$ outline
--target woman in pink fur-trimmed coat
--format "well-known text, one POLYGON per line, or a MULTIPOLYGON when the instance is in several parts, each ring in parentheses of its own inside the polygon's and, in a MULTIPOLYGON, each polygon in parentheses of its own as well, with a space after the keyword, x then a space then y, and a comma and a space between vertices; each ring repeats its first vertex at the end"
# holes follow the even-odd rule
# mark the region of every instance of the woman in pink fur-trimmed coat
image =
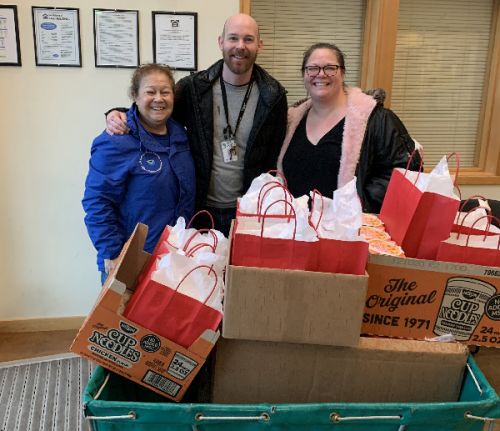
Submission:
MULTIPOLYGON (((305 52, 302 65, 304 84, 310 98, 290 108, 288 112, 288 128, 278 161, 278 169, 284 172, 291 193, 297 197, 317 188, 324 196, 332 197, 334 190, 344 185, 356 175, 358 192, 362 202, 364 212, 379 213, 393 167, 406 167, 409 156, 415 148, 415 144, 400 119, 391 111, 387 109, 373 97, 363 93, 360 89, 347 87, 344 83, 345 67, 343 54, 336 46, 328 43, 316 43, 305 52)), ((418 170, 421 161, 417 154, 412 161, 410 169, 418 170)))

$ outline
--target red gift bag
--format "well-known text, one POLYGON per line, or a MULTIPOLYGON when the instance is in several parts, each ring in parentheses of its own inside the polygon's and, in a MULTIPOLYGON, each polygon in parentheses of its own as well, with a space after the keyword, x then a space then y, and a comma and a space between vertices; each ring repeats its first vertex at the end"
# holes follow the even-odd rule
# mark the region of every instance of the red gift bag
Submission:
MULTIPOLYGON (((368 257, 368 252, 369 244, 365 241, 350 241, 327 238, 323 238, 318 234, 319 241, 315 244, 318 248, 317 259, 317 264, 314 270, 318 272, 325 272, 347 274, 362 275, 365 273, 368 257)), ((312 192, 311 200, 312 198, 311 210, 309 218, 309 223, 317 232, 323 217, 324 204, 323 197, 319 191, 315 189, 312 192), (318 212, 318 219, 315 224, 312 219, 317 196, 318 195, 321 206, 318 212)))
POLYGON ((314 242, 299 241, 295 239, 296 231, 296 217, 295 212, 291 203, 285 200, 277 200, 268 206, 262 216, 262 220, 259 222, 254 219, 236 219, 233 230, 231 253, 231 264, 237 266, 257 267, 306 270, 312 270, 316 266, 317 256, 317 249, 314 242), (294 227, 292 239, 272 238, 264 237, 266 221, 269 219, 268 211, 271 206, 282 202, 291 209, 292 214, 288 216, 288 223, 294 222, 294 227), (249 226, 256 228, 260 228, 260 235, 254 235, 240 231, 249 226))
MULTIPOLYGON (((487 266, 500 267, 500 235, 473 235, 469 233, 464 235, 461 232, 454 234, 447 240, 440 243, 437 255, 436 260, 462 263, 466 263, 487 266)), ((477 219, 471 227, 471 230, 474 231, 474 225, 480 220, 484 218, 488 219, 490 224, 492 219, 499 220, 493 216, 488 215, 481 218, 477 219)))
POLYGON ((369 244, 365 241, 351 241, 323 238, 319 238, 317 245, 319 248, 317 265, 315 270, 319 272, 325 272, 347 274, 362 275, 365 273, 368 257, 368 252, 369 244))
MULTIPOLYGON (((379 216, 384 223, 387 231, 395 242, 403 248, 406 256, 415 258, 430 259, 435 259, 440 241, 444 240, 449 237, 454 220, 460 203, 458 199, 431 192, 421 191, 416 185, 419 173, 414 181, 408 178, 408 168, 403 172, 398 169, 393 170, 379 216)), ((458 158, 457 160, 457 173, 458 171, 458 158)))
POLYGON ((217 330, 222 318, 222 313, 205 304, 214 292, 218 281, 217 276, 213 268, 207 265, 199 265, 188 272, 175 288, 161 284, 149 278, 144 288, 140 291, 135 292, 124 313, 125 317, 138 324, 186 348, 192 345, 203 333, 207 329, 217 330), (203 303, 178 291, 182 283, 192 272, 206 267, 209 272, 214 275, 214 287, 203 303))

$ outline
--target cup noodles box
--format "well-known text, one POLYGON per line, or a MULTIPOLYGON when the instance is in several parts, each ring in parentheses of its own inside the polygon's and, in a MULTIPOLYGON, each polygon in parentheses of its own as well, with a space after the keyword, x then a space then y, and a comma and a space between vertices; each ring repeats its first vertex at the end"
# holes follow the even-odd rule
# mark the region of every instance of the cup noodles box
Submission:
POLYGON ((122 249, 117 266, 114 271, 108 278, 94 307, 84 322, 70 348, 71 351, 97 363, 107 369, 148 388, 174 401, 180 401, 218 339, 219 333, 207 329, 189 348, 185 348, 125 318, 122 313, 135 287, 136 280, 151 256, 143 250, 144 242, 147 235, 147 226, 139 223, 130 238, 122 249))
POLYGON ((421 340, 451 333, 456 340, 469 345, 487 346, 500 348, 500 269, 468 264, 417 259, 383 255, 370 255, 368 267, 368 289, 363 316, 362 333, 368 334, 421 340))

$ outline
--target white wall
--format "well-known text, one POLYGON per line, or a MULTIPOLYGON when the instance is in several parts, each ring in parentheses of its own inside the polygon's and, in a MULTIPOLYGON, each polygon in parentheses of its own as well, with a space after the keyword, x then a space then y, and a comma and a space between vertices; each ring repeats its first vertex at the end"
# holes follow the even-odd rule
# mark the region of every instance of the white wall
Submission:
POLYGON ((239 0, 151 0, 144 2, 129 0, 88 1, 76 0, 30 2, 22 0, 6 3, 18 5, 22 67, 0 67, 0 192, 1 200, 0 223, 0 320, 40 317, 78 316, 87 314, 101 288, 95 262, 95 253, 85 230, 81 200, 92 139, 104 129, 104 111, 113 106, 128 106, 130 102, 126 95, 132 69, 115 69, 95 68, 93 48, 93 8, 139 9, 141 62, 153 61, 151 11, 183 11, 198 12, 198 68, 205 68, 221 57, 216 41, 226 18, 239 11, 239 0), (82 68, 35 67, 31 12, 33 6, 75 7, 80 9, 82 68))

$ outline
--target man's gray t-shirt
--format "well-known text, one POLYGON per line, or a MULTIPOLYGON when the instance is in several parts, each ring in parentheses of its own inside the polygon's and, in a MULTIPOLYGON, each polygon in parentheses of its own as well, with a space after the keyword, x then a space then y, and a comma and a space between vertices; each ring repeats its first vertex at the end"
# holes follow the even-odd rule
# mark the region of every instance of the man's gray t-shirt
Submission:
MULTIPOLYGON (((254 81, 244 114, 236 133, 238 161, 224 162, 221 143, 224 139, 223 131, 227 124, 221 90, 220 81, 217 80, 213 86, 213 116, 214 138, 213 145, 214 149, 212 167, 207 199, 207 206, 221 208, 235 208, 237 198, 241 195, 243 184, 243 172, 245 152, 249 135, 252 128, 254 116, 259 96, 259 89, 254 81)), ((248 86, 234 86, 225 82, 225 87, 227 96, 229 124, 234 132, 237 120, 248 86)))

